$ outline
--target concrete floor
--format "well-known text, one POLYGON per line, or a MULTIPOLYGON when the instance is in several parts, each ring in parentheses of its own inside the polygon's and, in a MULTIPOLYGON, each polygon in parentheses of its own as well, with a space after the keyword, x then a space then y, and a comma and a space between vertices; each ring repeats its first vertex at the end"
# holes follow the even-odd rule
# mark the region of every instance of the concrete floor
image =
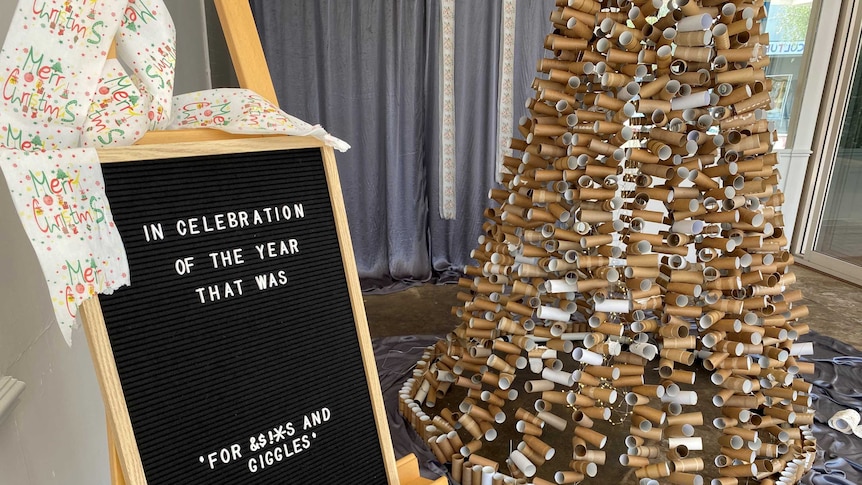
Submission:
MULTIPOLYGON (((465 290, 455 285, 424 285, 388 295, 365 295, 364 300, 372 337, 407 335, 445 335, 457 325, 458 321, 450 312, 452 306, 462 306, 456 297, 457 293, 465 290)), ((798 281, 792 288, 802 290, 811 315, 805 320, 814 331, 841 340, 862 350, 862 289, 795 264, 794 269, 798 281)), ((485 444, 480 452, 484 456, 497 458, 506 457, 509 447, 520 442, 520 434, 501 424, 497 440, 485 444)), ((614 463, 610 463, 600 468, 599 476, 582 483, 617 483, 621 485, 633 485, 637 483, 633 470, 614 463)), ((709 373, 700 369, 694 390, 698 391, 700 404, 695 407, 701 410, 707 423, 719 414, 710 401, 715 389, 709 382, 709 373)), ((623 439, 628 433, 628 426, 611 427, 602 423, 596 429, 607 434, 610 438, 606 450, 609 457, 618 456, 624 449, 623 439)), ((714 456, 719 453, 717 440, 721 433, 708 425, 698 427, 698 435, 702 437, 705 444, 700 456, 714 456)), ((569 450, 571 446, 570 433, 558 433, 556 437, 542 437, 558 450, 569 450)), ((571 454, 559 453, 553 462, 548 462, 542 469, 566 469, 571 454)), ((464 393, 451 393, 447 398, 437 403, 438 410, 444 407, 456 409, 464 393)), ((531 408, 536 396, 522 392, 515 405, 531 408)), ((707 468, 702 472, 705 478, 717 476, 713 465, 707 460, 707 468)), ((647 374, 647 382, 658 379, 647 374)))

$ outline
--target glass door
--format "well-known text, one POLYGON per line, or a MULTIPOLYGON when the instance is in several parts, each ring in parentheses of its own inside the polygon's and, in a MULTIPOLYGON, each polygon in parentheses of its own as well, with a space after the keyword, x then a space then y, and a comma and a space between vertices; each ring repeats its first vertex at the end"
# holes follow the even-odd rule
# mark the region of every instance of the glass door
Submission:
POLYGON ((836 67, 837 87, 828 118, 824 124, 825 130, 823 156, 813 192, 813 202, 808 220, 809 230, 805 240, 803 259, 813 267, 858 284, 862 284, 862 61, 862 51, 859 40, 858 22, 848 36, 841 65, 836 67))

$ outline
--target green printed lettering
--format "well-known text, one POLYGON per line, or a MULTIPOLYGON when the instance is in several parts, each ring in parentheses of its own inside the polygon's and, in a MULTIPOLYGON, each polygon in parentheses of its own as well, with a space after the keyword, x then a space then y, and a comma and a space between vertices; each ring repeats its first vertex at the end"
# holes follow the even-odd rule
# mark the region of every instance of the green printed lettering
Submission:
POLYGON ((99 141, 103 144, 108 144, 112 143, 113 139, 113 134, 114 132, 118 132, 119 136, 120 136, 124 135, 124 131, 119 129, 113 128, 108 132, 107 137, 108 138, 106 138, 102 136, 101 135, 97 137, 99 141))
POLYGON ((96 214, 96 218, 95 223, 101 223, 106 219, 104 210, 102 209, 100 203, 98 206, 98 197, 92 196, 89 201, 90 209, 96 214))
POLYGON ((104 22, 100 20, 94 23, 91 29, 90 34, 90 38, 86 39, 89 44, 97 44, 101 42, 102 38, 102 34, 96 30, 99 27, 104 27, 104 22))
POLYGON ((150 72, 154 69, 152 65, 148 65, 145 70, 146 75, 150 78, 153 79, 158 79, 159 81, 159 88, 164 88, 165 84, 164 80, 163 79, 160 74, 156 73, 154 74, 150 72))
POLYGON ((33 172, 32 170, 28 170, 30 178, 36 193, 36 197, 49 194, 51 193, 50 184, 46 175, 45 172, 33 172), (39 192, 40 187, 44 190, 44 194, 39 192))
POLYGON ((71 107, 76 106, 79 102, 76 100, 70 100, 64 107, 64 114, 60 121, 69 123, 75 121, 76 117, 75 112, 71 111, 71 107))
POLYGON ((34 48, 31 46, 28 50, 26 59, 22 67, 25 71, 31 68, 37 69, 43 64, 44 54, 39 55, 38 58, 34 55, 34 48))

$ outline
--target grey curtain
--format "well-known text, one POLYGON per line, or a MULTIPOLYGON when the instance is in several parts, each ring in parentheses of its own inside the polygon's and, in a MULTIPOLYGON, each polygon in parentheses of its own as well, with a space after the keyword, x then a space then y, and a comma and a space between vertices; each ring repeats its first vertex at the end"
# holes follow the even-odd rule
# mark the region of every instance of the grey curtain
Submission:
MULTIPOLYGON (((469 255, 481 231, 488 190, 494 184, 499 56, 500 2, 496 0, 460 0, 456 2, 456 74, 457 221, 443 220, 438 215, 438 163, 440 148, 438 89, 440 64, 438 42, 440 33, 439 0, 286 0, 278 1, 252 0, 252 6, 281 107, 302 120, 323 125, 330 133, 347 141, 354 148, 336 156, 360 278, 364 290, 379 289, 454 274, 470 261, 469 255)), ((549 25, 546 19, 554 0, 522 1, 518 2, 519 27, 518 38, 518 54, 533 58, 515 64, 533 74, 516 74, 516 85, 532 82, 537 55, 549 25)), ((524 90, 515 89, 516 113, 523 113, 524 90)))

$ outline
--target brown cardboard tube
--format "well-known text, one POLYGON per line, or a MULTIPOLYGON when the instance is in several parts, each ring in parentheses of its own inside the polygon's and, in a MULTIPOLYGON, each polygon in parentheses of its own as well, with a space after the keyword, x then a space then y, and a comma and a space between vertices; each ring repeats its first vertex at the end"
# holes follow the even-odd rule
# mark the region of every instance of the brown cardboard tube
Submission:
MULTIPOLYGON (((498 323, 497 327, 501 333, 513 335, 526 335, 526 331, 523 326, 506 317, 502 317, 498 323)), ((510 344, 506 346, 506 342, 501 342, 499 345, 499 349, 510 353, 516 353, 515 349, 510 344)), ((526 316, 531 316, 532 312, 526 316)))
MULTIPOLYGON (((479 439, 475 439, 461 447, 460 451, 462 455, 468 456, 482 448, 483 442, 479 439)), ((465 465, 470 462, 465 461, 465 465)))
MULTIPOLYGON (((734 85, 751 83, 755 81, 758 76, 753 68, 748 68, 733 70, 717 73, 714 80, 719 84, 726 83, 734 85)), ((731 96, 737 93, 735 89, 734 92, 731 96)), ((749 90, 749 95, 751 94, 749 90)))
POLYGON ((757 474, 756 466, 752 463, 747 463, 749 464, 732 465, 720 468, 718 470, 719 475, 727 477, 752 477, 757 474))
POLYGON ((589 386, 581 386, 581 393, 593 399, 597 399, 607 403, 612 404, 616 401, 617 393, 615 389, 602 388, 589 386))
POLYGON ((529 435, 523 436, 523 441, 534 451, 541 456, 546 460, 551 459, 555 453, 555 449, 537 437, 529 435))
MULTIPOLYGON (((719 364, 718 368, 727 368, 732 369, 736 371, 747 371, 752 365, 750 360, 746 357, 728 357, 719 364)), ((736 347, 741 347, 741 344, 737 342, 736 344, 740 344, 736 347)))
POLYGON ((659 140, 654 140, 650 139, 647 143, 647 149, 652 153, 659 157, 659 159, 664 160, 668 160, 673 153, 671 147, 659 140))
POLYGON ((671 111, 671 106, 670 101, 660 99, 646 98, 641 98, 636 103, 637 112, 644 114, 652 114, 653 112, 660 111, 666 113, 671 111))
POLYGON ((720 477, 713 479, 710 485, 738 485, 738 480, 734 477, 720 477))
POLYGON ((709 31, 691 31, 687 32, 678 32, 674 38, 674 42, 679 46, 699 47, 708 46, 712 37, 712 33, 709 31))
POLYGON ((446 459, 447 462, 451 460, 451 457, 455 455, 456 451, 453 449, 452 445, 445 434, 441 434, 435 438, 430 438, 436 440, 436 444, 446 459))
POLYGON ((478 424, 470 415, 465 413, 457 420, 468 433, 476 440, 480 439, 483 435, 483 434, 478 424))
POLYGON ((541 399, 549 403, 568 405, 571 393, 571 391, 566 392, 548 391, 543 391, 541 394, 541 399))
POLYGON ((666 420, 668 426, 685 424, 689 424, 693 426, 702 426, 704 421, 703 416, 701 411, 696 412, 680 414, 676 416, 668 416, 666 420))
POLYGON ((692 457, 690 458, 686 458, 673 461, 674 470, 678 472, 692 472, 701 471, 704 469, 705 465, 703 458, 697 457, 692 457))
POLYGON ((464 458, 461 454, 456 454, 452 456, 452 476, 455 481, 462 484, 462 474, 464 463, 464 458))
POLYGON ((591 429, 580 426, 576 426, 574 432, 575 436, 582 438, 588 443, 600 449, 604 448, 607 441, 607 436, 591 429))
POLYGON ((475 405, 471 405, 467 414, 474 418, 481 426, 481 421, 494 422, 495 418, 489 411, 474 404, 475 405))
POLYGON ((612 96, 608 93, 600 93, 596 95, 594 101, 594 105, 603 108, 613 111, 618 111, 624 109, 625 105, 625 101, 619 99, 612 96))
POLYGON ((654 463, 641 468, 637 469, 635 473, 636 477, 640 479, 647 478, 651 478, 655 479, 660 478, 667 477, 671 474, 672 468, 672 464, 669 462, 663 462, 659 463, 654 463))
POLYGON ((686 365, 691 365, 694 363, 695 355, 691 352, 681 349, 668 348, 664 348, 660 351, 660 355, 664 358, 686 365))
POLYGON ((753 27, 753 23, 752 19, 744 19, 737 20, 727 25, 727 34, 732 37, 737 35, 741 33, 749 31, 753 27))
POLYGON ((592 407, 580 409, 584 414, 593 420, 598 420, 607 421, 611 414, 610 408, 604 407, 592 407))
MULTIPOLYGON (((482 466, 477 464, 473 464, 471 471, 472 476, 471 478, 473 485, 478 485, 482 483, 482 466)), ((471 461, 472 464, 472 458, 471 461)))
POLYGON ((569 7, 582 12, 589 14, 594 14, 598 13, 601 7, 600 3, 593 0, 572 0, 568 2, 569 7))
POLYGON ((666 419, 666 412, 644 405, 637 405, 632 408, 632 412, 636 415, 644 417, 657 426, 663 425, 666 419))
POLYGON ((670 483, 681 485, 699 485, 703 483, 703 478, 701 475, 683 472, 679 471, 675 471, 670 474, 668 478, 670 483))
POLYGON ((678 45, 673 54, 674 58, 681 59, 689 61, 705 63, 710 61, 714 54, 712 47, 691 47, 678 45))
POLYGON ((519 420, 516 426, 517 431, 525 435, 541 436, 543 431, 541 427, 535 425, 525 421, 519 420))
MULTIPOLYGON (((611 72, 606 72, 602 77, 602 86, 609 87, 621 87, 626 86, 633 79, 623 74, 611 72)), ((622 59, 631 58, 635 61, 629 60, 615 61, 611 60, 611 62, 630 63, 637 63, 637 54, 612 49, 614 55, 622 59)))
POLYGON ((515 413, 515 418, 540 428, 544 427, 544 422, 539 418, 528 411, 527 411, 522 408, 518 408, 515 413))
POLYGON ((643 85, 640 90, 640 96, 645 99, 654 97, 656 95, 661 92, 670 80, 670 76, 664 75, 656 78, 655 80, 643 85))
POLYGON ((547 480, 543 479, 539 477, 533 477, 532 481, 533 485, 556 485, 556 484, 547 480))
POLYGON ((650 463, 650 459, 646 457, 634 455, 629 454, 629 455, 620 455, 620 461, 623 466, 631 467, 636 468, 642 468, 648 466, 650 463))
POLYGON ((691 307, 693 306, 685 307, 675 306, 668 304, 665 308, 665 313, 666 315, 699 319, 702 314, 703 309, 700 307, 691 307))
POLYGON ((771 99, 768 92, 760 92, 746 99, 744 99, 733 104, 734 109, 739 115, 758 108, 764 108, 770 105, 771 99))
POLYGON ((479 465, 483 467, 488 466, 492 468, 496 471, 499 470, 499 463, 486 457, 478 455, 474 453, 470 455, 470 462, 474 465, 479 465))
POLYGON ((750 61, 756 60, 759 55, 759 50, 752 46, 748 47, 741 47, 730 49, 718 49, 716 52, 717 55, 724 56, 728 62, 735 63, 749 62, 750 61))
POLYGON ((643 457, 653 459, 657 458, 661 456, 662 452, 661 448, 657 446, 648 446, 643 445, 635 447, 629 449, 630 455, 634 450, 634 456, 643 457))
POLYGON ((796 413, 791 410, 772 406, 768 406, 763 409, 764 414, 788 423, 790 424, 794 424, 796 417, 796 413))
POLYGON ((586 39, 574 39, 560 35, 550 34, 545 39, 545 45, 550 47, 553 50, 563 50, 580 51, 588 49, 588 43, 586 39))
POLYGON ((603 450, 589 450, 582 446, 575 448, 573 453, 576 460, 581 460, 594 463, 598 465, 604 465, 606 462, 606 452, 603 450))

